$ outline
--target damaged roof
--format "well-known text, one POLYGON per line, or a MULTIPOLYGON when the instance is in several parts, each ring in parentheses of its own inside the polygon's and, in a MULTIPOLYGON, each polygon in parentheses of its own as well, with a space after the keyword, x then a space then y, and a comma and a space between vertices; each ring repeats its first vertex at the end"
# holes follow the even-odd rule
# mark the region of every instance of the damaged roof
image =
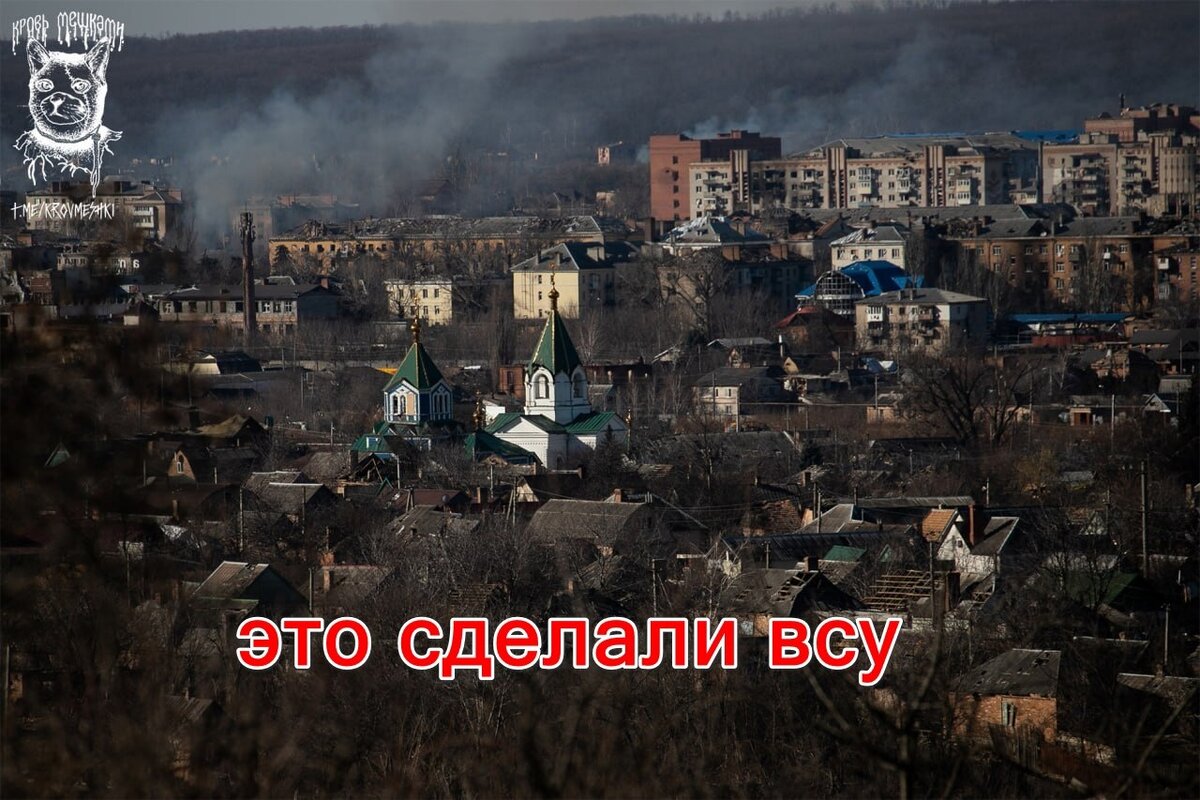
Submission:
POLYGON ((961 677, 957 683, 958 691, 971 694, 1045 697, 1056 697, 1058 690, 1061 651, 1013 649, 988 661, 961 677))

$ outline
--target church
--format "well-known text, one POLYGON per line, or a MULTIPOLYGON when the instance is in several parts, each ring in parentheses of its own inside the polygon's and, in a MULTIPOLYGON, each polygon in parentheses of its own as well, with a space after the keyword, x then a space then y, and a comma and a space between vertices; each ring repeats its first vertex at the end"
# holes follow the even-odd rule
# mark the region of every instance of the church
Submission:
POLYGON ((485 428, 486 433, 533 454, 547 470, 572 469, 582 464, 596 448, 605 443, 623 444, 627 441, 628 427, 615 412, 591 410, 586 373, 557 307, 558 293, 552 278, 549 296, 551 308, 544 327, 526 369, 524 413, 499 413, 485 428))

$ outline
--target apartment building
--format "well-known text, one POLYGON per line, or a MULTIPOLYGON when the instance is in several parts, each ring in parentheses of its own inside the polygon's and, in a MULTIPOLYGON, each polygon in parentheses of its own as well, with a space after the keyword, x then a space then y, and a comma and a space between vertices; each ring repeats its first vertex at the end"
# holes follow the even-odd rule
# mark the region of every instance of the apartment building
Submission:
POLYGON ((873 350, 887 353, 917 351, 934 354, 957 350, 980 347, 986 344, 990 331, 990 307, 987 299, 959 293, 929 288, 906 288, 856 302, 855 313, 857 343, 860 350, 873 350))
POLYGON ((543 250, 537 255, 515 265, 512 270, 513 306, 515 319, 541 319, 549 316, 552 308, 551 288, 557 290, 557 310, 563 318, 580 318, 616 304, 616 277, 618 264, 627 263, 637 257, 637 249, 627 243, 602 244, 578 242, 568 242, 543 250))
POLYGON ((454 317, 455 303, 454 281, 448 277, 423 277, 425 278, 385 279, 384 284, 388 297, 389 311, 394 315, 408 319, 414 315, 425 323, 433 325, 451 323, 454 317))
POLYGON ((179 231, 185 207, 181 189, 156 186, 151 182, 113 179, 100 182, 93 200, 91 183, 84 181, 51 181, 43 188, 30 191, 26 195, 23 223, 26 227, 49 230, 62 234, 81 235, 97 225, 115 225, 130 235, 145 239, 163 240, 179 231), (78 214, 64 212, 69 207, 90 208, 91 212, 78 214))
POLYGON ((888 136, 834 141, 808 152, 777 159, 731 158, 726 161, 698 160, 688 165, 689 203, 690 216, 729 214, 741 211, 757 214, 772 208, 798 209, 932 206, 943 207, 1009 203, 1014 192, 1035 186, 1038 160, 1036 142, 1016 134, 933 134, 925 136, 888 136))
MULTIPOLYGON (((335 318, 338 313, 338 293, 318 284, 259 284, 254 287, 257 328, 265 334, 291 334, 301 325, 309 322, 335 318)), ((241 329, 244 325, 242 286, 238 285, 205 284, 181 288, 163 294, 154 304, 161 322, 220 326, 241 329)))
POLYGON ((711 138, 694 139, 682 134, 652 135, 649 142, 650 180, 650 212, 653 219, 667 221, 687 220, 695 216, 689 202, 691 174, 690 166, 699 162, 726 162, 738 185, 738 192, 749 193, 750 187, 744 184, 750 165, 757 161, 780 158, 782 141, 777 137, 764 137, 756 132, 734 130, 711 138))
POLYGON ((601 244, 624 239, 631 233, 621 221, 595 216, 548 217, 512 216, 471 218, 441 217, 366 219, 340 224, 312 220, 270 240, 270 263, 282 258, 298 261, 312 260, 326 269, 339 259, 366 255, 385 259, 405 258, 423 261, 457 258, 486 262, 504 267, 543 248, 570 241, 601 244))
POLYGON ((1200 138, 1200 114, 1186 106, 1156 104, 1139 108, 1123 108, 1116 118, 1105 113, 1085 121, 1083 133, 1072 143, 1045 144, 1041 153, 1042 195, 1044 200, 1069 203, 1082 213, 1100 216, 1128 214, 1144 211, 1153 215, 1185 215, 1194 212, 1200 185, 1200 162, 1196 156, 1200 138))
POLYGON ((830 243, 831 265, 836 271, 858 261, 887 261, 903 269, 906 269, 906 250, 909 233, 908 229, 900 225, 880 225, 872 223, 830 243))
POLYGON ((984 267, 1004 278, 1010 286, 1032 296, 1040 296, 1075 305, 1114 304, 1088 310, 1128 310, 1140 300, 1149 300, 1152 279, 1154 240, 1141 217, 1081 217, 1072 219, 1016 219, 999 222, 962 221, 947 230, 946 239, 955 246, 960 265, 984 267))

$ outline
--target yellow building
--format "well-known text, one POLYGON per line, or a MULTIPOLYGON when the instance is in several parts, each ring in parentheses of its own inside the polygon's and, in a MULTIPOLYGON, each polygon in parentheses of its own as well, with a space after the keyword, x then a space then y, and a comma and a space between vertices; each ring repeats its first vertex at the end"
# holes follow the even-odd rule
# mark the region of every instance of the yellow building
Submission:
POLYGON ((550 290, 553 283, 558 292, 558 312, 565 318, 580 318, 616 303, 616 264, 633 260, 637 252, 633 246, 623 243, 608 245, 579 242, 568 242, 542 251, 537 255, 514 266, 512 272, 514 318, 519 319, 537 319, 549 316, 551 308, 550 290))
POLYGON ((447 324, 452 321, 454 313, 454 287, 451 279, 444 277, 428 277, 407 279, 388 279, 384 283, 388 295, 389 309, 393 315, 409 318, 415 308, 417 317, 428 324, 447 324))

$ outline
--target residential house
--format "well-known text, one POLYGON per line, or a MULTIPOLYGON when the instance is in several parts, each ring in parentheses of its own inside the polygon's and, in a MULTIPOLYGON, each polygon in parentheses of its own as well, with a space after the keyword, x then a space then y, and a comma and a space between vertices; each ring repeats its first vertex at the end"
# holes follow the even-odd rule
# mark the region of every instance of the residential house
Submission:
POLYGON ((694 397, 697 409, 702 413, 733 419, 770 410, 770 404, 780 404, 789 399, 781 380, 783 371, 777 367, 721 367, 697 379, 693 387, 694 397))
POLYGON ((734 616, 738 621, 739 634, 743 636, 767 637, 771 618, 802 618, 814 612, 835 613, 861 609, 861 605, 854 597, 840 589, 819 571, 806 569, 755 569, 743 570, 722 593, 718 601, 719 613, 723 616, 734 616))
POLYGON ((992 740, 994 731, 1011 738, 1026 732, 1044 741, 1054 741, 1058 730, 1058 703, 1061 651, 1014 649, 992 659, 968 672, 957 681, 952 695, 953 711, 952 731, 961 738, 992 740))

